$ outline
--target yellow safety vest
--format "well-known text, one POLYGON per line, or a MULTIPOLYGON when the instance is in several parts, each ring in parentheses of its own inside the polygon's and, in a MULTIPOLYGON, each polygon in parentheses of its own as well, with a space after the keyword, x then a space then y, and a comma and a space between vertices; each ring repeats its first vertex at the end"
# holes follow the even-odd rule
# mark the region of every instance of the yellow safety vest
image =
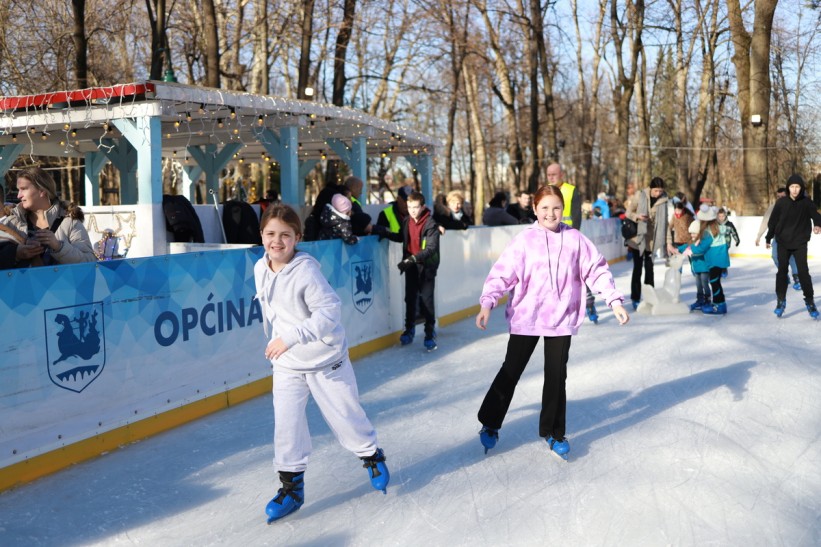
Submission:
POLYGON ((563 196, 564 205, 562 222, 572 227, 573 225, 573 220, 571 214, 571 208, 573 195, 576 187, 566 182, 564 182, 560 188, 560 190, 563 196))
POLYGON ((389 223, 389 230, 394 233, 399 233, 401 229, 401 225, 395 213, 393 203, 383 210, 387 219, 389 223))

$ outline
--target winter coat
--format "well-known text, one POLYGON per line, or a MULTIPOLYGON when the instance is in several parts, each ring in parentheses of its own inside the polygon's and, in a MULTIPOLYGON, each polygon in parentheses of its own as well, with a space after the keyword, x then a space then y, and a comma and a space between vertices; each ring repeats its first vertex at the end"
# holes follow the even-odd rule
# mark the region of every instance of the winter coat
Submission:
POLYGON ((661 248, 663 249, 666 242, 667 222, 667 195, 660 196, 651 207, 650 188, 646 188, 633 196, 626 205, 626 217, 637 223, 638 230, 637 235, 626 242, 630 248, 637 250, 641 253, 648 252, 652 253, 661 248), (646 221, 639 221, 639 215, 646 215, 650 218, 646 221))
POLYGON ((710 229, 705 229, 700 236, 700 240, 691 245, 693 256, 702 255, 707 267, 707 271, 712 268, 730 268, 730 263, 728 249, 725 238, 719 230, 719 234, 714 237, 710 229))
POLYGON ((667 231, 667 243, 673 245, 678 245, 685 244, 690 242, 690 235, 688 229, 694 218, 692 214, 687 209, 683 209, 681 215, 677 217, 675 213, 669 223, 669 227, 667 231))
POLYGON ((337 210, 330 204, 326 204, 325 208, 320 215, 320 228, 318 236, 318 240, 342 239, 347 244, 353 244, 357 243, 358 239, 353 233, 351 217, 337 210))
MULTIPOLYGON (((60 201, 56 201, 46 212, 46 218, 51 228, 57 219, 63 217, 55 231, 56 239, 62 243, 62 247, 57 251, 48 250, 53 262, 59 264, 68 264, 97 261, 97 257, 94 253, 87 231, 81 220, 70 218, 60 201)), ((14 228, 23 234, 27 234, 36 228, 28 224, 27 210, 19 203, 12 211, 10 215, 0 219, 0 223, 14 228)))
POLYGON ((489 207, 483 212, 482 219, 482 223, 487 226, 519 225, 519 221, 517 218, 511 215, 502 207, 489 207))
POLYGON ((575 335, 585 318, 586 284, 594 292, 602 295, 608 306, 622 304, 624 297, 616 288, 606 260, 591 241, 578 230, 561 223, 556 233, 534 223, 516 236, 507 246, 491 269, 484 284, 480 301, 481 308, 495 308, 504 294, 510 293, 505 313, 511 335, 554 336, 575 335))
POLYGON ((787 249, 798 249, 809 242, 812 231, 812 225, 821 226, 821 216, 811 199, 801 196, 795 201, 788 195, 777 200, 773 208, 768 224, 768 231, 765 239, 769 245, 774 237, 779 245, 787 249))
POLYGON ((719 225, 724 228, 724 235, 728 250, 734 241, 736 246, 740 245, 740 238, 737 230, 733 223, 729 220, 725 220, 725 222, 719 225))
POLYGON ((341 322, 341 301, 320 271, 319 261, 306 253, 297 252, 289 263, 280 272, 273 272, 268 265, 267 255, 256 262, 254 269, 256 296, 261 305, 264 331, 269 340, 282 339, 289 349, 276 360, 271 360, 274 366, 293 372, 314 371, 341 361, 348 355, 348 346, 344 329, 341 322))
MULTIPOLYGON (((439 243, 440 235, 439 229, 428 209, 425 209, 421 218, 423 225, 419 244, 421 249, 414 257, 416 262, 416 266, 420 273, 424 273, 424 277, 428 279, 434 278, 437 273, 440 261, 440 247, 439 243)), ((403 244, 403 260, 408 258, 412 255, 409 251, 410 236, 409 223, 415 222, 409 215, 403 222, 401 232, 403 244)))

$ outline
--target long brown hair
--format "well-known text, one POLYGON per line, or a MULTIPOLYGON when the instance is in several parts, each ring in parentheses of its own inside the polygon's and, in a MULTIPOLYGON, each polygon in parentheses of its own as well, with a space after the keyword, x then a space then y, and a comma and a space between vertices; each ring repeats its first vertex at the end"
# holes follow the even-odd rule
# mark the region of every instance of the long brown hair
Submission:
POLYGON ((41 168, 36 166, 32 166, 24 169, 17 173, 17 179, 23 178, 27 180, 39 190, 45 192, 48 196, 51 204, 59 203, 66 212, 69 217, 82 222, 84 219, 84 214, 80 207, 72 202, 59 200, 56 184, 53 178, 48 172, 41 168))

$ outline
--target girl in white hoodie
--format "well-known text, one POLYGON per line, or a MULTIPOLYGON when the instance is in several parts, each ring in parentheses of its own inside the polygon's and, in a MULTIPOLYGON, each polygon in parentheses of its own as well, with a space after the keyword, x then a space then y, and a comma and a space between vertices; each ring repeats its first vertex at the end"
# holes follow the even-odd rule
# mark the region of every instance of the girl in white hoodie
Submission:
POLYGON ((255 265, 254 272, 257 295, 262 308, 264 329, 268 340, 264 355, 273 365, 273 394, 275 425, 274 441, 275 463, 283 486, 265 508, 269 523, 298 510, 304 502, 304 474, 311 449, 311 442, 305 410, 309 394, 313 396, 324 418, 342 445, 362 459, 374 489, 385 491, 390 478, 383 451, 377 447, 376 433, 360 404, 354 372, 349 358, 347 340, 341 321, 341 301, 320 271, 320 265, 313 257, 295 249, 302 236, 301 222, 296 212, 286 205, 272 205, 267 208, 261 219, 261 233, 265 254, 255 265))

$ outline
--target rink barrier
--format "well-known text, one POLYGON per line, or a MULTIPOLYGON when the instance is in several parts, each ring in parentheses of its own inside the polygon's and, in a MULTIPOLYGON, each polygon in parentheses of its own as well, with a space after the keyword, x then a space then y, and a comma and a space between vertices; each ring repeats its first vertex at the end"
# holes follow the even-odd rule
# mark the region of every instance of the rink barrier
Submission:
MULTIPOLYGON (((253 266, 263 252, 258 248, 224 250, 2 272, 0 308, 0 406, 4 415, 0 439, 0 492, 271 391, 270 365, 263 357, 264 337, 254 301, 253 266), (84 323, 85 337, 74 332, 75 354, 86 348, 84 358, 60 348, 60 332, 84 323), (97 329, 101 348, 95 353, 91 331, 97 329), (96 311, 97 328, 88 327, 96 311)), ((396 345, 404 322, 403 281, 395 265, 401 260, 401 245, 368 236, 352 247, 337 241, 302 243, 299 247, 317 258, 324 274, 343 301, 343 316, 353 360, 396 345)), ((476 314, 483 279, 506 244, 523 226, 449 231, 441 240, 441 262, 435 297, 440 328, 476 314)), ((612 263, 623 259, 624 249, 616 221, 585 222, 582 228, 612 263)))

